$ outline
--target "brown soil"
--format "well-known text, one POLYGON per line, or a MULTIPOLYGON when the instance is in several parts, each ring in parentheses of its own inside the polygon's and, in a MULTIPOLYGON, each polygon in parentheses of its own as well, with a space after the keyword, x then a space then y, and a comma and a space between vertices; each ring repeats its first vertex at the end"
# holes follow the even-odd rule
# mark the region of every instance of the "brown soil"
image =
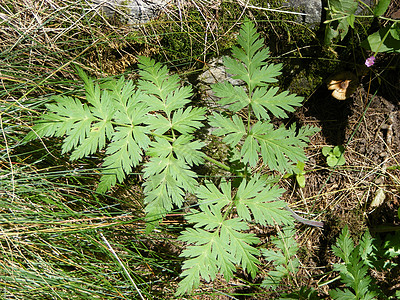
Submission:
MULTIPOLYGON (((347 224, 353 236, 360 237, 365 230, 369 229, 373 236, 384 238, 386 234, 400 225, 397 212, 400 204, 399 194, 400 180, 399 164, 400 144, 399 136, 400 128, 400 108, 398 100, 400 83, 400 75, 386 72, 385 76, 378 76, 371 70, 361 80, 361 84, 353 95, 348 100, 338 101, 332 97, 323 85, 310 97, 302 108, 296 112, 296 117, 302 124, 311 124, 318 127, 322 130, 312 138, 311 146, 308 150, 309 162, 307 166, 306 185, 304 189, 293 186, 293 182, 287 182, 287 200, 295 210, 313 213, 315 219, 325 221, 324 230, 300 226, 299 242, 307 250, 301 261, 308 267, 308 275, 314 276, 309 285, 316 287, 320 283, 334 278, 339 274, 333 273, 326 275, 338 258, 333 255, 331 249, 343 227, 347 224), (326 145, 345 145, 346 165, 334 169, 328 167, 320 149, 326 145), (371 204, 379 193, 384 196, 380 204, 371 204)), ((382 289, 392 289, 400 279, 399 269, 371 274, 382 289)), ((327 287, 319 289, 320 296, 327 296, 327 287)), ((393 60, 395 68, 400 66, 398 57, 393 60)))

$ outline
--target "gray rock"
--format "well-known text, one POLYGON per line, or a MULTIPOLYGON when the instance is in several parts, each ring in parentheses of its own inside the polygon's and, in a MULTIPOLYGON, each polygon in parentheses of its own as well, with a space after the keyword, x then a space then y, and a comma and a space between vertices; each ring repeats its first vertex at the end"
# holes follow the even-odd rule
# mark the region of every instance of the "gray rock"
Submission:
POLYGON ((226 81, 230 82, 233 86, 240 86, 244 84, 244 82, 237 79, 233 79, 231 74, 227 73, 227 71, 223 63, 222 58, 218 58, 213 60, 208 64, 209 68, 199 75, 197 79, 198 81, 197 87, 203 100, 207 102, 211 102, 208 104, 213 107, 216 106, 212 103, 218 100, 211 88, 211 85, 217 83, 226 81))
POLYGON ((209 69, 207 69, 204 73, 200 74, 198 80, 202 83, 208 85, 209 85, 227 80, 233 85, 239 85, 239 86, 244 84, 244 82, 240 80, 231 78, 232 76, 231 74, 227 73, 226 69, 223 65, 223 58, 217 58, 219 59, 214 59, 207 65, 209 65, 209 69))
POLYGON ((318 25, 321 21, 322 11, 323 9, 322 4, 322 0, 287 0, 283 2, 283 5, 287 4, 286 5, 300 12, 306 14, 299 17, 299 21, 301 21, 307 24, 309 24, 318 25))
POLYGON ((156 17, 169 2, 169 0, 92 0, 92 7, 102 11, 106 17, 112 17, 116 16, 122 20, 125 20, 129 24, 138 24, 145 23, 156 17))
MULTIPOLYGON (((287 7, 289 7, 305 15, 299 16, 298 22, 301 22, 312 25, 319 25, 321 21, 322 13, 324 9, 323 4, 327 7, 327 1, 319 0, 285 0, 282 4, 287 7)), ((363 14, 367 11, 369 13, 367 8, 363 5, 359 4, 356 14, 363 14)), ((375 6, 374 0, 365 0, 364 3, 371 7, 375 6)))

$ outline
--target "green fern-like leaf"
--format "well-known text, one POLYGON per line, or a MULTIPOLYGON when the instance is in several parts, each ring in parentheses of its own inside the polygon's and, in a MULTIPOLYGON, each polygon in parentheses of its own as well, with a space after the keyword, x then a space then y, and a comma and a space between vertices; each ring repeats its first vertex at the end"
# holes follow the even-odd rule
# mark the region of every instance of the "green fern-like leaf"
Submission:
POLYGON ((250 221, 253 215, 254 221, 262 225, 287 224, 291 224, 292 220, 289 213, 285 210, 282 210, 286 205, 285 201, 277 200, 285 190, 274 187, 270 188, 264 184, 264 182, 257 177, 256 177, 247 182, 243 180, 240 185, 235 196, 234 201, 236 205, 239 216, 245 220, 250 221))
POLYGON ((179 109, 175 111, 172 117, 171 124, 171 129, 177 131, 182 134, 190 134, 204 125, 200 122, 205 119, 205 112, 206 112, 205 108, 195 108, 189 107, 185 109, 179 109))
MULTIPOLYGON (((274 129, 272 124, 259 121, 252 127, 246 137, 242 147, 241 152, 243 158, 243 162, 248 163, 250 166, 254 166, 258 163, 260 155, 263 159, 264 163, 273 169, 283 172, 290 171, 294 162, 299 161, 305 161, 306 159, 303 148, 306 144, 296 136, 295 130, 288 130, 283 127, 276 129, 274 129)), ((230 144, 238 143, 238 139, 244 136, 243 132, 230 133, 237 138, 230 144)), ((228 141, 229 134, 224 140, 228 141)), ((221 132, 215 131, 217 135, 221 132)))
POLYGON ((241 48, 235 47, 232 48, 233 57, 240 61, 242 63, 238 63, 234 60, 230 58, 225 59, 224 63, 227 68, 227 70, 230 74, 234 74, 233 78, 243 80, 248 86, 249 92, 251 95, 253 91, 257 86, 264 85, 266 83, 276 81, 273 77, 280 74, 278 70, 269 70, 270 72, 268 76, 264 76, 266 71, 265 66, 266 65, 264 61, 269 57, 268 49, 263 48, 264 46, 264 40, 260 38, 253 23, 245 21, 239 33, 238 42, 241 48))
POLYGON ((213 113, 212 117, 209 122, 211 126, 217 127, 212 133, 218 136, 224 136, 223 141, 229 145, 233 147, 237 145, 246 134, 246 129, 242 119, 235 115, 233 116, 232 120, 217 113, 213 113))
POLYGON ((336 245, 332 245, 332 249, 335 255, 341 258, 345 263, 349 263, 349 258, 351 253, 354 249, 354 243, 350 236, 350 234, 347 226, 345 227, 344 227, 337 241, 336 245))
POLYGON ((163 110, 165 107, 164 103, 169 95, 175 91, 179 86, 179 79, 177 75, 168 76, 168 71, 167 67, 162 65, 147 57, 140 56, 139 59, 139 66, 140 70, 139 73, 141 77, 139 84, 142 90, 146 91, 148 95, 154 95, 158 97, 160 101, 150 101, 151 109, 155 111, 158 110, 163 110))
POLYGON ((156 135, 155 141, 151 143, 147 153, 151 157, 144 169, 144 176, 146 180, 144 187, 147 218, 150 222, 146 230, 150 231, 165 214, 170 211, 174 205, 181 208, 186 192, 193 193, 197 183, 197 175, 190 168, 203 162, 204 153, 199 152, 204 143, 196 141, 192 142, 193 136, 191 135, 194 131, 203 126, 202 122, 205 118, 205 109, 201 108, 185 107, 190 101, 192 90, 189 86, 180 86, 179 77, 175 75, 169 75, 167 69, 151 59, 141 57, 139 63, 141 79, 139 83, 140 91, 146 94, 144 101, 150 110, 158 113, 148 119, 147 124, 152 132, 156 135))
MULTIPOLYGON (((177 295, 181 295, 200 285, 200 277, 208 281, 215 279, 216 275, 219 271, 217 258, 212 249, 218 249, 214 246, 218 244, 221 245, 216 232, 211 233, 207 231, 199 229, 196 230, 192 229, 187 229, 180 239, 185 242, 196 244, 191 246, 190 246, 182 252, 181 256, 190 258, 183 263, 182 269, 184 270, 181 275, 183 278, 176 292, 177 295), (192 239, 196 239, 196 242, 194 243, 192 239)), ((233 264, 225 258, 230 256, 225 249, 222 248, 219 256, 225 263, 227 269, 230 264, 232 267, 232 271, 227 273, 232 275, 233 269, 233 264)))
POLYGON ((244 160, 252 166, 256 165, 258 153, 256 151, 258 146, 265 165, 266 164, 272 169, 282 172, 287 172, 291 170, 294 162, 307 160, 306 159, 303 148, 306 144, 299 139, 293 130, 288 130, 283 127, 274 130, 272 123, 257 122, 251 129, 249 134, 244 143, 242 150, 244 160))
POLYGON ((176 75, 168 75, 168 69, 155 61, 146 57, 139 57, 140 64, 139 64, 141 79, 139 82, 140 89, 146 93, 147 97, 146 101, 152 111, 162 111, 166 113, 167 118, 169 118, 172 111, 182 108, 190 102, 190 98, 192 94, 192 89, 188 86, 180 87, 180 78, 176 75))
MULTIPOLYGON (((122 182, 128 173, 142 161, 142 156, 151 142, 152 127, 148 124, 153 124, 157 118, 148 112, 160 101, 157 96, 144 94, 142 90, 138 90, 132 81, 126 80, 122 77, 117 80, 108 80, 100 86, 88 77, 82 70, 78 69, 79 74, 84 82, 86 98, 87 103, 71 97, 54 97, 55 103, 47 105, 49 112, 43 116, 42 120, 33 127, 35 134, 41 137, 48 136, 65 137, 62 148, 64 153, 72 150, 71 160, 75 160, 94 153, 105 148, 106 157, 103 164, 102 176, 97 191, 102 192, 109 190, 117 181, 122 182)), ((177 103, 176 97, 183 97, 183 104, 191 94, 189 88, 177 89, 177 80, 172 80, 170 76, 162 85, 161 90, 156 85, 152 85, 158 94, 163 96, 167 90, 173 94, 172 106, 177 103)), ((198 126, 204 117, 201 116, 202 110, 190 109, 185 112, 185 125, 175 126, 183 132, 193 132, 193 128, 198 126)), ((162 80, 158 77, 167 74, 167 70, 150 60, 144 59, 143 65, 147 65, 147 73, 143 70, 143 74, 156 80, 162 80), (155 70, 151 69, 151 65, 159 67, 155 70), (148 74, 154 74, 153 78, 148 74)), ((188 160, 192 163, 201 161, 198 151, 190 154, 193 156, 188 160)), ((161 110, 165 109, 164 101, 161 101, 161 110)), ((164 132, 170 129, 172 125, 168 125, 164 132)), ((200 144, 192 146, 198 150, 200 144)), ((167 93, 164 100, 169 101, 167 93)))
POLYGON ((232 112, 237 112, 250 104, 251 100, 245 90, 240 86, 234 86, 226 81, 221 83, 217 83, 212 86, 212 89, 216 96, 220 98, 218 101, 221 106, 225 107, 227 106, 229 110, 234 111, 232 112))
POLYGON ((339 257, 344 260, 344 264, 334 264, 334 270, 340 272, 340 276, 342 281, 349 289, 340 290, 338 289, 330 291, 330 295, 335 299, 375 299, 376 293, 373 291, 371 283, 372 279, 368 275, 368 265, 362 259, 361 255, 364 251, 360 251, 360 246, 354 247, 354 243, 350 236, 347 225, 342 231, 337 241, 336 246, 332 247, 333 252, 339 257))
POLYGON ((251 234, 243 232, 248 229, 247 221, 253 220, 260 224, 275 224, 292 223, 290 215, 282 209, 286 204, 276 199, 282 194, 282 190, 274 187, 270 188, 265 185, 264 181, 257 176, 248 182, 244 179, 233 197, 231 183, 223 180, 218 189, 212 182, 206 182, 204 186, 199 186, 196 191, 199 202, 200 211, 194 209, 186 218, 189 222, 194 224, 195 229, 187 229, 179 239, 191 244, 181 255, 190 259, 183 266, 184 271, 181 276, 184 277, 179 286, 178 295, 198 286, 198 282, 195 273, 207 281, 216 276, 216 273, 222 273, 227 281, 231 278, 236 266, 240 266, 252 276, 256 275, 258 260, 256 256, 260 252, 251 245, 258 242, 258 238, 251 234), (204 260, 211 259, 215 260, 216 268, 211 270, 201 266, 205 264, 204 260), (229 217, 235 211, 239 214, 238 218, 229 217), (208 251, 206 253, 200 251, 208 251))
POLYGON ((149 110, 148 106, 140 100, 142 95, 139 91, 136 91, 132 82, 120 79, 109 87, 110 91, 110 96, 113 100, 114 109, 113 114, 113 121, 120 126, 114 127, 114 132, 106 151, 106 157, 103 164, 103 175, 97 189, 98 192, 104 192, 108 190, 118 182, 122 182, 131 171, 133 167, 137 166, 142 159, 143 150, 146 150, 150 142, 149 133, 150 135, 150 128, 146 124, 149 118, 148 114, 149 110))
POLYGON ((253 125, 250 129, 247 129, 241 118, 235 115, 231 119, 216 113, 214 113, 210 119, 210 125, 216 127, 212 134, 223 137, 223 141, 232 147, 237 146, 240 142, 244 140, 241 150, 242 161, 253 167, 258 163, 261 155, 264 163, 270 168, 282 172, 288 172, 292 170, 293 164, 298 161, 303 162, 307 159, 303 149, 309 140, 305 135, 310 135, 316 132, 312 127, 305 127, 296 133, 295 128, 286 129, 282 127, 275 129, 271 123, 259 121, 253 125))
POLYGON ((257 88, 254 92, 250 104, 253 110, 256 117, 260 120, 268 120, 269 118, 268 112, 270 112, 275 116, 280 118, 284 118, 288 117, 285 111, 293 112, 297 106, 300 106, 304 98, 288 93, 287 91, 277 94, 279 88, 272 87, 267 90, 264 88, 257 88))
POLYGON ((271 239, 272 243, 275 245, 278 250, 267 249, 263 249, 262 252, 267 261, 269 261, 273 263, 276 269, 268 272, 267 277, 263 280, 262 285, 264 287, 275 289, 280 283, 283 279, 289 276, 293 276, 297 273, 299 265, 299 260, 295 256, 298 250, 298 244, 294 238, 295 234, 295 231, 293 227, 286 227, 281 231, 280 231, 278 236, 271 239))
POLYGON ((210 125, 216 128, 212 134, 223 137, 223 141, 232 147, 240 146, 242 162, 252 167, 258 164, 261 156, 264 162, 269 168, 282 172, 290 172, 293 168, 293 164, 306 161, 306 157, 303 149, 309 141, 308 137, 317 131, 311 127, 306 126, 296 131, 294 127, 287 129, 282 127, 275 129, 273 125, 269 122, 270 114, 280 118, 288 117, 287 112, 293 112, 296 107, 301 105, 302 98, 287 92, 278 93, 278 87, 270 87, 269 83, 276 81, 275 77, 280 75, 281 65, 268 64, 265 60, 269 57, 267 49, 263 48, 263 40, 259 36, 253 24, 247 21, 241 28, 238 40, 240 47, 233 47, 233 58, 226 58, 224 62, 228 72, 232 74, 234 78, 243 80, 247 85, 247 90, 237 86, 233 86, 228 82, 218 83, 212 87, 216 96, 220 98, 219 103, 235 113, 244 108, 248 108, 247 125, 236 114, 231 117, 224 116, 220 113, 213 113, 209 120, 210 125), (259 122, 250 122, 254 115, 259 122))
MULTIPOLYGON (((197 184, 195 179, 196 175, 184 161, 177 159, 172 155, 166 155, 166 157, 152 157, 150 161, 146 165, 144 171, 144 176, 147 180, 145 184, 146 203, 156 200, 154 192, 161 190, 159 189, 165 190, 169 197, 165 199, 162 199, 163 204, 159 205, 169 211, 172 209, 172 204, 176 204, 179 208, 183 202, 184 191, 193 192, 194 188, 197 184)), ((160 142, 153 142, 150 147, 159 147, 164 143, 160 142)), ((154 149, 150 149, 152 152, 154 149)), ((170 154, 172 153, 172 148, 171 150, 170 154)))
POLYGON ((237 218, 226 220, 221 213, 220 209, 212 205, 204 207, 204 211, 200 212, 192 210, 193 215, 188 217, 189 222, 198 220, 200 219, 207 223, 207 230, 199 228, 195 229, 188 229, 181 235, 179 239, 191 245, 182 252, 181 256, 188 258, 184 263, 182 267, 184 271, 180 274, 183 279, 180 283, 177 291, 177 295, 181 295, 199 286, 199 279, 202 278, 207 281, 214 280, 217 273, 222 273, 227 280, 231 278, 235 269, 235 265, 240 265, 254 277, 256 273, 258 260, 254 255, 258 255, 259 251, 250 245, 260 241, 253 234, 240 232, 244 230, 248 229, 246 223, 237 218))
POLYGON ((354 300, 362 300, 358 298, 348 289, 344 290, 334 289, 335 290, 331 290, 329 294, 331 295, 333 299, 354 300))
POLYGON ((40 121, 32 127, 35 135, 31 134, 31 138, 36 138, 36 134, 41 137, 50 137, 54 136, 59 137, 66 135, 62 148, 62 152, 65 153, 73 149, 83 141, 88 135, 91 128, 91 124, 98 120, 92 114, 88 105, 84 104, 79 100, 71 97, 64 97, 58 96, 51 98, 56 102, 46 106, 50 113, 43 115, 40 121))
POLYGON ((199 150, 204 146, 204 143, 199 141, 191 141, 192 137, 187 135, 183 135, 179 136, 173 144, 173 149, 174 153, 179 160, 184 161, 190 166, 203 164, 204 160, 205 154, 199 150))
MULTIPOLYGON (((241 268, 254 278, 257 272, 259 250, 254 247, 260 240, 248 230, 250 222, 262 225, 285 225, 293 223, 290 214, 283 208, 287 205, 279 199, 284 191, 273 185, 277 182, 251 173, 261 160, 271 169, 283 172, 291 170, 294 163, 306 161, 303 149, 308 141, 308 136, 316 131, 307 126, 298 129, 293 126, 287 129, 283 127, 277 128, 270 123, 270 115, 285 117, 301 104, 301 98, 270 86, 280 74, 282 66, 267 63, 269 52, 254 25, 247 21, 243 24, 238 40, 240 47, 232 48, 233 58, 223 59, 228 72, 245 83, 245 87, 235 87, 228 83, 219 83, 213 87, 220 104, 230 111, 226 113, 213 112, 208 120, 215 134, 232 148, 231 166, 226 166, 205 155, 201 150, 205 143, 195 140, 194 132, 204 125, 206 109, 189 106, 192 95, 192 87, 181 84, 178 75, 169 73, 167 68, 146 57, 139 57, 139 70, 140 78, 137 84, 122 77, 118 80, 108 79, 99 84, 95 82, 78 68, 78 72, 84 83, 86 100, 69 97, 54 97, 55 102, 47 105, 48 111, 34 127, 34 132, 28 138, 50 136, 63 137, 63 153, 72 152, 71 159, 78 159, 102 150, 105 155, 98 191, 104 193, 118 182, 122 182, 128 174, 146 158, 143 170, 145 203, 149 231, 172 209, 182 207, 188 193, 197 195, 198 210, 192 209, 185 219, 194 226, 184 231, 180 240, 188 244, 181 256, 187 259, 183 265, 182 280, 177 291, 178 296, 200 285, 200 278, 210 282, 220 273, 229 281, 237 267, 241 268), (199 187, 193 167, 203 163, 204 158, 227 170, 234 170, 236 176, 234 184, 223 179, 218 187, 207 181, 199 187)), ((293 257, 296 249, 296 244, 287 239, 284 243, 275 242, 277 247, 284 247, 283 252, 267 252, 266 256, 277 264, 270 278, 281 278, 296 271, 296 261, 293 257)), ((344 272, 348 283, 354 278, 366 278, 365 269, 349 269, 344 272)), ((350 286, 361 291, 365 291, 365 285, 350 286)), ((350 254, 348 260, 356 259, 350 254)))
POLYGON ((94 153, 99 150, 103 149, 106 144, 106 139, 111 139, 114 132, 114 129, 112 124, 112 120, 114 116, 115 110, 114 104, 109 92, 106 90, 100 94, 100 98, 93 102, 96 106, 91 107, 92 115, 97 118, 98 122, 92 123, 91 129, 87 136, 80 144, 71 154, 71 160, 75 160, 94 153))
POLYGON ((147 205, 145 209, 148 215, 148 220, 153 221, 149 223, 148 230, 151 230, 166 213, 172 210, 173 206, 181 207, 184 201, 184 197, 187 192, 192 193, 197 185, 197 175, 189 168, 193 165, 203 162, 203 154, 198 150, 202 147, 202 143, 196 142, 190 142, 190 137, 182 136, 172 143, 162 138, 157 138, 155 142, 152 142, 147 153, 152 157, 149 162, 145 165, 144 172, 144 178, 146 179, 144 192, 146 196, 144 201, 147 205))
POLYGON ((279 118, 287 117, 286 111, 293 112, 295 107, 300 106, 303 99, 295 95, 289 95, 288 92, 278 93, 278 88, 274 87, 268 87, 268 84, 278 81, 275 77, 281 74, 282 64, 269 64, 265 61, 269 56, 269 50, 264 48, 264 40, 260 38, 254 25, 250 21, 245 21, 239 33, 238 42, 241 48, 235 47, 232 48, 233 58, 225 57, 224 64, 230 74, 233 74, 233 78, 243 80, 247 85, 247 93, 243 88, 235 86, 227 82, 217 84, 213 86, 213 90, 216 96, 221 98, 220 103, 223 107, 227 105, 231 111, 236 112, 247 106, 251 107, 256 117, 260 120, 269 120, 268 112, 279 118))

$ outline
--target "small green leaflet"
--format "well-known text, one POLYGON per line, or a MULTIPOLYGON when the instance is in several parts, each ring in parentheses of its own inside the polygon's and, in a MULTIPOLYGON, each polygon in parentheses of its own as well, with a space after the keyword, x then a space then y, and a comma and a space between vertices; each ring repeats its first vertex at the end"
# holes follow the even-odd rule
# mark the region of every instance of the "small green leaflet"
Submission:
POLYGON ((259 239, 252 234, 243 232, 249 228, 246 222, 252 219, 250 212, 254 215, 254 222, 261 224, 293 224, 290 214, 282 209, 286 204, 276 199, 283 193, 282 189, 266 186, 264 180, 257 176, 248 182, 243 179, 234 197, 232 194, 231 184, 223 180, 218 189, 212 182, 206 182, 204 186, 199 186, 195 192, 199 200, 199 210, 191 210, 191 214, 186 216, 187 221, 194 224, 195 229, 186 229, 179 239, 191 245, 180 255, 189 258, 183 266, 184 270, 177 294, 182 294, 198 286, 197 275, 208 281, 218 273, 222 273, 227 281, 231 279, 235 266, 239 265, 254 277, 256 275, 259 251, 251 245, 258 243, 259 239), (204 268, 206 261, 213 261, 217 269, 204 268), (230 217, 236 211, 239 217, 230 217))
POLYGON ((233 86, 227 82, 217 84, 212 87, 215 95, 221 98, 220 102, 221 106, 230 105, 229 109, 236 112, 254 101, 252 96, 255 89, 259 87, 266 87, 270 83, 278 81, 275 77, 281 74, 282 64, 267 64, 266 59, 269 58, 269 50, 265 48, 263 39, 260 39, 255 27, 251 22, 245 21, 239 35, 238 42, 242 48, 233 47, 232 52, 234 58, 224 57, 224 64, 230 74, 234 74, 232 78, 243 80, 247 85, 247 93, 242 87, 233 86))
POLYGON ((328 4, 329 8, 333 13, 342 14, 354 14, 358 6, 358 2, 355 0, 328 0, 328 4))
POLYGON ((265 88, 257 88, 251 98, 251 102, 250 104, 256 116, 260 120, 269 120, 268 112, 272 113, 275 117, 282 118, 286 118, 288 117, 285 111, 292 112, 296 109, 294 108, 302 105, 303 98, 289 93, 285 91, 277 95, 278 87, 271 87, 266 92, 265 88))
POLYGON ((274 129, 272 124, 258 121, 251 129, 250 132, 246 138, 241 151, 244 163, 248 162, 251 166, 255 166, 258 161, 260 153, 264 163, 272 169, 279 171, 282 173, 291 171, 293 163, 299 161, 305 161, 306 159, 303 148, 306 145, 296 135, 295 131, 291 129, 286 129, 282 127, 274 129))
POLYGON ((268 82, 273 82, 277 79, 273 78, 280 74, 280 68, 274 69, 273 67, 269 68, 263 68, 266 65, 265 60, 269 57, 269 53, 268 49, 264 48, 264 41, 256 31, 254 24, 246 20, 243 25, 239 33, 238 42, 241 48, 235 47, 232 48, 233 57, 240 61, 239 62, 228 57, 224 59, 224 65, 226 66, 229 73, 234 74, 233 78, 243 80, 247 85, 249 94, 251 94, 256 87, 265 85, 268 82))
POLYGON ((235 115, 231 119, 223 116, 220 114, 214 112, 209 120, 210 125, 217 128, 212 133, 218 136, 224 136, 223 141, 233 147, 237 145, 242 138, 246 133, 246 129, 242 119, 235 115))
POLYGON ((265 185, 263 181, 256 176, 249 181, 243 180, 238 189, 233 201, 235 202, 239 216, 246 221, 252 221, 251 214, 253 217, 255 222, 262 225, 289 224, 293 223, 290 213, 283 209, 286 205, 285 201, 278 200, 284 191, 284 190, 277 187, 269 187, 265 185))
POLYGON ((185 109, 179 108, 181 109, 176 110, 173 114, 172 120, 170 128, 179 132, 182 134, 192 134, 194 131, 203 126, 202 122, 205 118, 205 112, 206 112, 205 108, 193 108, 189 106, 185 109))
POLYGON ((150 141, 147 135, 143 132, 147 128, 139 126, 133 127, 117 127, 111 143, 108 147, 106 153, 108 155, 105 159, 103 165, 104 170, 102 171, 103 175, 97 189, 98 192, 106 192, 110 187, 115 185, 117 180, 121 183, 125 178, 126 174, 130 173, 133 167, 134 167, 142 160, 142 151, 141 149, 135 140, 142 140, 142 145, 149 144, 150 141))
POLYGON ((62 97, 58 96, 53 98, 56 102, 55 104, 47 104, 47 108, 50 112, 44 115, 43 116, 41 121, 33 127, 34 131, 41 137, 50 136, 48 137, 54 136, 61 137, 66 135, 62 147, 62 153, 70 151, 83 142, 90 132, 91 124, 98 119, 93 116, 88 105, 80 103, 80 100, 70 97, 62 97))
POLYGON ((192 90, 190 86, 179 87, 180 83, 180 78, 176 75, 168 75, 168 69, 155 61, 146 57, 141 57, 139 66, 142 70, 138 71, 142 78, 139 82, 140 89, 148 95, 146 101, 152 111, 163 111, 170 117, 171 112, 175 110, 183 107, 190 102, 190 98, 192 95, 192 90))
MULTIPOLYGON (((181 256, 190 258, 183 263, 182 267, 183 271, 181 275, 183 279, 180 283, 175 295, 181 295, 200 285, 200 277, 208 281, 214 280, 219 270, 216 252, 213 254, 214 245, 219 242, 216 233, 211 233, 204 230, 187 229, 179 239, 188 243, 192 243, 194 236, 197 241, 195 245, 189 246, 182 252, 181 256)), ((226 265, 227 269, 230 264, 232 269, 228 273, 232 274, 234 270, 234 266, 230 261, 225 258, 229 255, 226 250, 219 248, 223 251, 219 252, 219 259, 224 262, 228 261, 226 265)))
POLYGON ((173 151, 178 159, 186 162, 189 166, 198 165, 202 164, 204 162, 204 158, 205 154, 199 150, 204 146, 204 143, 197 140, 192 142, 192 136, 184 135, 180 135, 173 143, 173 151))
MULTIPOLYGON (((210 205, 214 204, 221 209, 225 206, 231 203, 232 199, 231 198, 231 183, 226 181, 227 180, 222 180, 220 186, 219 190, 211 181, 207 181, 196 189, 196 195, 199 201, 200 207, 206 207, 210 205)), ((190 222, 196 223, 202 220, 196 221, 190 219, 190 222)))
MULTIPOLYGON (((260 241, 253 234, 239 232, 246 229, 248 225, 239 219, 233 219, 223 220, 220 210, 217 209, 200 212, 198 218, 203 220, 210 224, 219 224, 219 226, 212 232, 199 228, 185 230, 179 239, 191 245, 190 245, 182 252, 181 256, 188 258, 184 263, 182 267, 183 271, 181 275, 183 279, 179 284, 176 294, 181 295, 199 286, 199 282, 200 277, 207 281, 214 280, 217 273, 222 273, 227 281, 231 278, 235 269, 235 265, 240 265, 254 277, 256 273, 258 260, 255 256, 259 254, 258 250, 250 245, 260 241), (214 215, 212 211, 220 212, 214 215)), ((208 226, 211 228, 216 226, 208 226)))
MULTIPOLYGON (((145 200, 146 206, 145 210, 150 218, 160 219, 168 212, 172 210, 174 203, 177 207, 181 207, 184 201, 185 192, 193 193, 197 183, 196 179, 197 175, 189 168, 194 164, 202 162, 203 155, 198 150, 203 144, 196 142, 190 143, 190 137, 179 137, 173 144, 162 138, 157 138, 156 141, 151 143, 147 154, 152 156, 149 162, 145 164, 144 173, 144 177, 146 181, 144 184, 145 200), (183 149, 186 141, 189 148, 183 149), (176 153, 176 158, 171 154, 176 153)), ((148 227, 148 231, 155 226, 158 220, 148 227)))
POLYGON ((342 259, 345 263, 349 263, 349 258, 351 253, 354 249, 354 243, 352 239, 350 237, 349 231, 347 225, 342 231, 337 241, 336 245, 332 246, 332 249, 335 255, 342 259))
POLYGON ((149 95, 155 95, 160 101, 158 102, 153 99, 150 101, 150 105, 152 108, 152 110, 162 110, 163 106, 165 107, 166 98, 172 93, 179 87, 179 77, 176 75, 168 76, 168 71, 167 67, 155 62, 154 60, 147 57, 141 56, 139 59, 139 64, 141 80, 139 82, 139 87, 149 95), (155 106, 158 104, 162 105, 159 107, 155 106))
POLYGON ((228 105, 229 110, 234 111, 232 112, 237 112, 248 105, 249 105, 250 101, 249 97, 244 90, 243 87, 235 86, 226 81, 221 83, 217 83, 211 87, 217 97, 221 98, 217 101, 222 106, 228 105))
POLYGON ((92 123, 91 129, 87 136, 80 144, 71 154, 71 160, 75 160, 86 156, 94 153, 104 148, 106 144, 106 140, 111 138, 114 132, 113 126, 111 122, 115 112, 114 104, 109 92, 106 90, 100 94, 100 99, 96 99, 96 101, 91 101, 97 106, 90 107, 92 113, 94 117, 96 117, 98 121, 96 123, 92 123))

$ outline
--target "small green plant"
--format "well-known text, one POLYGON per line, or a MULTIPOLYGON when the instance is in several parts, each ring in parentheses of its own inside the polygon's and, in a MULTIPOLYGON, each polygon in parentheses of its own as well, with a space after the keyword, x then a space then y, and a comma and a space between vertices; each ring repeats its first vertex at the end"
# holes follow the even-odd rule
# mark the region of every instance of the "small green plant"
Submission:
POLYGON ((118 182, 122 182, 134 169, 143 165, 145 211, 147 215, 147 228, 150 232, 172 208, 182 208, 187 194, 194 194, 198 200, 198 208, 190 210, 185 219, 194 226, 185 230, 179 238, 188 245, 181 255, 187 260, 183 263, 181 279, 176 295, 181 295, 199 286, 201 279, 207 281, 214 280, 219 273, 229 280, 239 265, 254 278, 257 272, 259 250, 255 246, 260 240, 253 234, 248 232, 249 224, 270 225, 290 225, 293 221, 289 212, 284 210, 286 203, 279 199, 284 190, 276 186, 265 176, 261 175, 258 166, 262 163, 264 167, 284 173, 293 171, 295 161, 304 162, 306 157, 303 149, 316 129, 308 126, 296 128, 295 124, 289 128, 282 126, 276 128, 270 121, 270 114, 282 119, 302 103, 302 98, 269 85, 276 82, 282 66, 278 64, 267 64, 269 53, 252 23, 246 20, 241 29, 238 39, 239 47, 232 48, 233 58, 225 57, 224 62, 228 72, 245 83, 245 88, 232 85, 226 81, 212 86, 222 108, 206 118, 205 109, 189 106, 192 90, 190 86, 181 86, 178 76, 169 74, 167 69, 149 58, 139 57, 139 71, 140 79, 136 86, 130 79, 108 80, 102 85, 96 84, 81 71, 80 75, 85 83, 86 101, 70 97, 59 96, 54 98, 55 102, 47 105, 48 111, 34 127, 28 138, 57 136, 64 138, 62 149, 63 153, 72 151, 71 160, 76 160, 103 150, 105 157, 98 192, 106 192, 118 182), (214 129, 213 134, 219 137, 227 144, 236 159, 244 163, 237 170, 234 163, 217 161, 200 150, 206 143, 197 139, 195 133, 206 121, 214 129), (207 181, 200 185, 192 167, 201 164, 207 160, 232 173, 235 180, 227 178, 219 182, 207 181))
POLYGON ((363 299, 398 299, 399 291, 383 291, 376 287, 374 280, 367 274, 371 268, 378 271, 389 271, 398 267, 397 258, 400 254, 400 232, 386 235, 383 240, 378 236, 374 239, 367 230, 362 236, 357 247, 350 235, 347 225, 342 231, 337 240, 336 245, 332 246, 333 253, 343 261, 333 265, 333 269, 339 273, 342 282, 347 287, 343 289, 332 289, 329 293, 333 299, 363 299))
POLYGON ((329 167, 332 167, 344 165, 346 162, 344 155, 345 148, 341 145, 338 145, 333 148, 328 146, 323 147, 322 149, 322 153, 326 158, 327 163, 329 167))
POLYGON ((270 240, 275 246, 278 250, 267 249, 263 249, 262 253, 266 260, 273 263, 275 270, 268 272, 267 277, 263 281, 261 285, 263 287, 275 289, 277 288, 283 279, 287 278, 291 279, 297 273, 300 262, 296 256, 298 249, 298 245, 295 239, 296 232, 294 228, 287 227, 278 233, 278 237, 274 237, 270 240))
POLYGON ((294 168, 293 169, 293 173, 289 174, 289 173, 284 175, 284 178, 295 177, 296 181, 301 188, 304 188, 305 186, 305 176, 306 172, 304 171, 305 163, 303 162, 298 162, 294 168))
POLYGON ((349 26, 354 27, 355 15, 354 15, 356 11, 358 6, 358 2, 354 0, 327 0, 328 7, 324 8, 327 10, 327 15, 325 23, 327 24, 325 31, 325 43, 327 44, 331 43, 333 39, 339 38, 341 41, 348 34, 349 26))
POLYGON ((368 274, 368 260, 373 251, 372 242, 372 238, 368 232, 365 233, 362 238, 359 245, 355 247, 354 242, 351 238, 349 232, 347 225, 342 231, 337 241, 335 246, 332 247, 334 254, 343 260, 343 263, 334 264, 333 269, 340 273, 341 280, 348 288, 342 290, 338 289, 331 290, 329 293, 333 299, 366 299, 364 300, 373 299, 378 295, 373 289, 372 280, 368 274))
MULTIPOLYGON (((375 54, 371 57, 375 57, 377 52, 400 52, 400 24, 398 20, 385 18, 383 16, 387 10, 390 4, 390 0, 380 0, 373 10, 362 2, 354 0, 328 0, 327 15, 325 34, 325 43, 328 44, 338 37, 342 41, 347 34, 350 28, 355 29, 355 20, 363 18, 378 18, 384 20, 387 24, 386 26, 371 34, 360 45, 366 49, 371 50, 375 54), (355 15, 359 2, 366 6, 371 13, 370 15, 355 15)), ((365 64, 369 67, 371 64, 368 62, 365 64)))

